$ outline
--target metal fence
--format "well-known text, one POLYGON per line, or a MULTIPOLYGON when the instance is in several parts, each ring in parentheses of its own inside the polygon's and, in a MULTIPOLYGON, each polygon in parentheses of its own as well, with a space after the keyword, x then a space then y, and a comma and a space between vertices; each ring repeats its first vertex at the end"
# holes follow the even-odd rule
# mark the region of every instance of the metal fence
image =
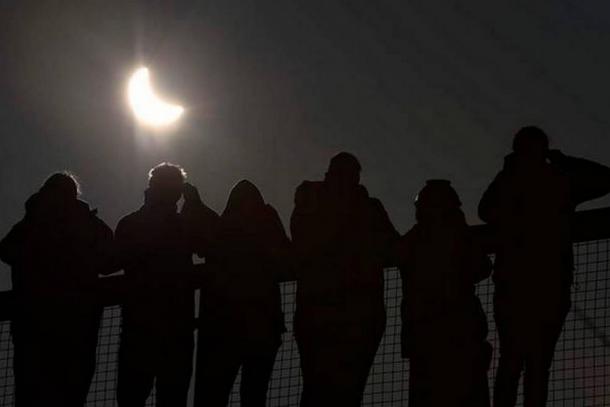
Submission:
MULTIPOLYGON (((610 406, 610 311, 609 307, 610 269, 610 209, 582 212, 577 218, 574 248, 576 265, 572 307, 556 350, 549 386, 549 406, 610 406)), ((385 297, 387 313, 387 328, 368 379, 363 406, 405 406, 408 399, 408 385, 409 363, 400 357, 400 322, 401 280, 397 269, 387 269, 385 284, 385 297)), ((291 330, 295 306, 296 282, 282 283, 283 306, 289 331, 284 334, 284 341, 277 357, 269 389, 268 405, 273 406, 298 406, 301 384, 298 352, 291 330)), ((87 406, 114 406, 120 325, 120 305, 110 305, 105 310, 100 330, 97 354, 97 370, 91 386, 87 406)), ((0 354, 0 406, 13 406, 12 347, 6 313, 0 311, 0 354)), ((497 339, 492 314, 493 286, 489 280, 479 284, 478 293, 488 316, 490 328, 489 340, 494 346, 494 355, 489 375, 491 386, 497 363, 497 339)), ((230 404, 239 406, 239 376, 235 384, 230 404)), ((493 246, 488 229, 476 228, 489 246, 493 246)), ((147 405, 155 405, 151 396, 147 405)), ((109 299, 109 304, 114 304, 115 300, 109 299)))

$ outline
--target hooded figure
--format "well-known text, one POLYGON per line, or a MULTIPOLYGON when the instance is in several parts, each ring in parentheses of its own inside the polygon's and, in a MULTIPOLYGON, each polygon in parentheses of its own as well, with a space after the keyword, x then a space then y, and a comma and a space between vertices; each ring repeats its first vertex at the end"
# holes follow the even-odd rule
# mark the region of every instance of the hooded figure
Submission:
POLYGON ((117 399, 120 407, 143 407, 155 383, 156 391, 156 406, 161 407, 175 407, 186 406, 192 370, 194 339, 194 313, 193 254, 206 255, 210 240, 214 233, 218 217, 213 211, 203 204, 195 187, 185 182, 185 174, 181 168, 171 164, 163 163, 152 169, 144 204, 139 210, 122 218, 116 229, 116 239, 121 267, 124 269, 127 288, 122 310, 122 323, 118 378, 117 399), (184 196, 183 209, 178 213, 177 202, 184 196))
POLYGON ((27 200, 25 216, 0 243, 0 259, 12 267, 12 278, 15 306, 11 327, 14 349, 15 397, 16 406, 84 406, 95 368, 97 337, 102 308, 97 296, 98 275, 111 273, 112 231, 85 202, 78 199, 78 184, 70 174, 57 173, 49 177, 40 190, 27 200))
POLYGON ((557 150, 548 150, 548 137, 541 129, 532 126, 523 128, 515 135, 512 153, 505 158, 504 167, 485 192, 479 204, 479 216, 492 227, 496 235, 496 256, 493 279, 495 284, 494 311, 500 342, 500 359, 494 391, 494 405, 498 407, 515 406, 521 370, 524 370, 524 405, 528 407, 546 405, 548 378, 556 343, 560 335, 565 318, 571 306, 571 287, 573 280, 573 262, 571 229, 575 207, 582 202, 600 197, 610 191, 610 169, 594 162, 565 156, 557 150))
POLYGON ((240 401, 243 406, 265 407, 268 385, 276 354, 281 342, 281 335, 285 330, 281 302, 279 282, 285 269, 284 259, 290 244, 280 219, 274 208, 265 202, 257 187, 247 180, 242 180, 232 189, 225 209, 221 217, 215 244, 211 276, 208 285, 203 288, 200 313, 195 405, 203 407, 226 407, 237 374, 241 366, 240 401))
POLYGON ((295 207, 291 220, 291 229, 295 254, 299 263, 297 274, 298 288, 294 331, 299 348, 303 378, 302 406, 359 406, 368 375, 385 328, 384 287, 383 268, 391 246, 398 236, 380 201, 369 196, 364 186, 360 185, 360 165, 355 157, 348 153, 341 153, 332 158, 324 182, 303 182, 295 193, 295 207))
POLYGON ((487 372, 491 358, 491 347, 487 341, 487 320, 478 298, 475 294, 475 285, 491 274, 491 264, 487 256, 472 235, 465 221, 458 196, 447 180, 430 180, 418 195, 415 202, 417 224, 400 239, 396 255, 400 268, 403 286, 402 318, 403 322, 402 341, 402 355, 410 360, 409 405, 419 407, 436 406, 459 407, 489 407, 489 394, 487 382, 487 372))

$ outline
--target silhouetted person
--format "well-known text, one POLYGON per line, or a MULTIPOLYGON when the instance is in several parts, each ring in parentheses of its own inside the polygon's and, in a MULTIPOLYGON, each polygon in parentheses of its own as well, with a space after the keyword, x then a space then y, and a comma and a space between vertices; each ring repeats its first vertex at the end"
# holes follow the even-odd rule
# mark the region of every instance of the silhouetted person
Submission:
POLYGON ((570 290, 573 280, 573 260, 571 234, 572 218, 576 206, 582 202, 600 197, 610 191, 610 169, 590 161, 569 157, 556 150, 549 150, 547 136, 541 129, 532 126, 522 128, 514 137, 513 152, 506 157, 503 170, 498 174, 483 196, 479 206, 479 216, 493 227, 497 236, 497 247, 493 278, 495 283, 494 312, 499 335, 501 356, 495 382, 494 405, 500 407, 515 405, 520 374, 524 370, 524 403, 525 407, 544 406, 546 402, 549 372, 555 347, 571 304, 570 290))
POLYGON ((294 247, 299 260, 297 303, 294 330, 300 353, 303 378, 302 406, 359 406, 369 371, 385 328, 384 287, 383 266, 390 247, 398 237, 380 201, 369 196, 364 186, 360 185, 360 164, 352 154, 341 153, 332 158, 323 182, 303 182, 296 191, 294 211, 291 220, 291 229, 294 247))
POLYGON ((151 170, 144 205, 137 211, 124 217, 117 226, 116 238, 121 264, 125 272, 128 288, 122 311, 122 324, 118 379, 117 400, 121 407, 144 406, 155 382, 157 406, 185 407, 192 370, 194 339, 194 289, 191 276, 193 270, 192 253, 204 254, 207 234, 212 235, 218 216, 202 203, 196 188, 185 182, 185 174, 181 168, 164 162, 151 170), (178 213, 177 204, 182 195, 184 199, 182 210, 178 213))
POLYGON ((17 406, 84 406, 95 367, 98 328, 102 309, 97 297, 97 275, 111 273, 112 231, 84 201, 78 199, 78 184, 72 176, 66 173, 55 173, 48 178, 38 192, 26 201, 26 214, 0 243, 0 259, 12 267, 12 283, 16 302, 11 327, 14 349, 15 399, 17 406))
POLYGON ((242 406, 265 407, 268 385, 276 355, 281 342, 281 335, 285 330, 281 302, 279 283, 285 265, 282 260, 289 249, 289 242, 278 214, 273 207, 265 203, 260 192, 250 181, 242 180, 233 188, 221 218, 214 248, 214 262, 208 286, 204 287, 202 294, 198 346, 195 405, 203 407, 226 407, 237 374, 241 366, 240 402, 242 406))
POLYGON ((402 355, 410 359, 409 405, 413 407, 486 407, 490 405, 487 378, 487 372, 491 358, 491 347, 487 341, 487 320, 479 300, 475 293, 475 284, 491 275, 491 262, 471 233, 465 220, 458 195, 446 180, 430 180, 419 193, 415 201, 417 224, 400 239, 396 256, 400 267, 403 287, 402 318, 403 322, 402 343, 402 355))

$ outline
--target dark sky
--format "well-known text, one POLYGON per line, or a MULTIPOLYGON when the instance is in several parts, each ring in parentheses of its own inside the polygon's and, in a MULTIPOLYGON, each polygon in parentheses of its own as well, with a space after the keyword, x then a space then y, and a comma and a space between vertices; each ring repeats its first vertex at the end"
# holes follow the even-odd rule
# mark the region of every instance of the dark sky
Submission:
POLYGON ((0 142, 0 235, 23 215, 23 203, 51 171, 69 169, 80 177, 84 196, 113 228, 120 217, 140 206, 148 168, 164 159, 183 165, 211 208, 221 211, 232 184, 246 176, 258 185, 269 202, 277 207, 287 226, 295 187, 304 179, 321 179, 331 156, 342 149, 356 153, 363 165, 363 181, 371 194, 381 199, 398 229, 405 232, 413 221, 412 198, 427 178, 450 178, 462 198, 469 221, 476 223, 476 202, 501 165, 515 131, 524 124, 538 124, 549 132, 553 145, 571 154, 610 164, 610 101, 610 3, 604 0, 578 1, 448 1, 330 0, 284 1, 42 1, 13 0, 0 2, 0 119, 3 127, 0 142), (165 135, 137 128, 125 103, 125 82, 132 69, 143 64, 149 67, 158 92, 181 102, 188 110, 178 130, 165 135))

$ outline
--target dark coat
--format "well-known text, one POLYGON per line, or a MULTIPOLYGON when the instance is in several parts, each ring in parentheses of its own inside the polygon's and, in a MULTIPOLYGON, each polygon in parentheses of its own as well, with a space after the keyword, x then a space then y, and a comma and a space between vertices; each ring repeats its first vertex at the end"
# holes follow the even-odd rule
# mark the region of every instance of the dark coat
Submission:
POLYGON ((221 216, 213 248, 210 278, 202 293, 200 318, 204 335, 216 335, 251 346, 275 346, 280 340, 281 333, 285 331, 282 309, 279 283, 289 265, 285 260, 290 247, 290 243, 276 210, 265 202, 257 188, 246 180, 238 183, 231 193, 225 210, 221 216))
POLYGON ((171 332, 175 329, 194 329, 194 271, 192 257, 194 253, 205 254, 218 220, 218 215, 201 203, 195 204, 186 203, 181 212, 177 212, 176 207, 159 206, 147 199, 144 205, 137 211, 130 214, 121 219, 116 230, 116 242, 120 267, 124 269, 127 286, 123 310, 124 325, 160 333, 171 332))
POLYGON ((401 238, 397 246, 397 254, 403 285, 402 319, 403 323, 403 355, 408 356, 412 346, 429 346, 433 349, 441 345, 464 347, 464 344, 484 341, 487 334, 487 323, 485 314, 475 293, 475 285, 491 275, 491 262, 467 226, 460 211, 458 219, 442 227, 429 227, 418 223, 401 238))
POLYGON ((298 263, 297 319, 308 321, 317 320, 323 324, 322 318, 350 324, 357 324, 369 318, 376 321, 385 321, 384 298, 384 280, 383 269, 391 247, 398 235, 380 201, 370 197, 364 186, 358 186, 348 199, 338 199, 326 182, 306 182, 299 186, 295 195, 295 207, 291 219, 291 231, 298 263), (325 309, 321 316, 320 307, 325 309))
POLYGON ((12 280, 14 293, 21 304, 31 304, 38 303, 42 306, 49 305, 49 301, 75 305, 95 301, 96 296, 98 275, 114 272, 112 261, 112 230, 96 216, 96 211, 90 209, 86 202, 78 200, 59 203, 42 193, 36 193, 26 202, 26 216, 17 223, 0 243, 0 259, 12 267, 12 280))
POLYGON ((570 301, 570 290, 573 280, 572 223, 576 206, 583 202, 603 196, 610 191, 610 168, 587 160, 569 157, 556 152, 549 162, 533 167, 526 165, 513 154, 506 157, 504 167, 485 192, 479 204, 479 217, 493 227, 496 237, 496 254, 494 278, 497 304, 513 311, 528 314, 534 311, 531 304, 536 304, 535 311, 543 315, 553 310, 565 310, 570 301), (544 299, 540 302, 540 294, 544 292, 544 299))

